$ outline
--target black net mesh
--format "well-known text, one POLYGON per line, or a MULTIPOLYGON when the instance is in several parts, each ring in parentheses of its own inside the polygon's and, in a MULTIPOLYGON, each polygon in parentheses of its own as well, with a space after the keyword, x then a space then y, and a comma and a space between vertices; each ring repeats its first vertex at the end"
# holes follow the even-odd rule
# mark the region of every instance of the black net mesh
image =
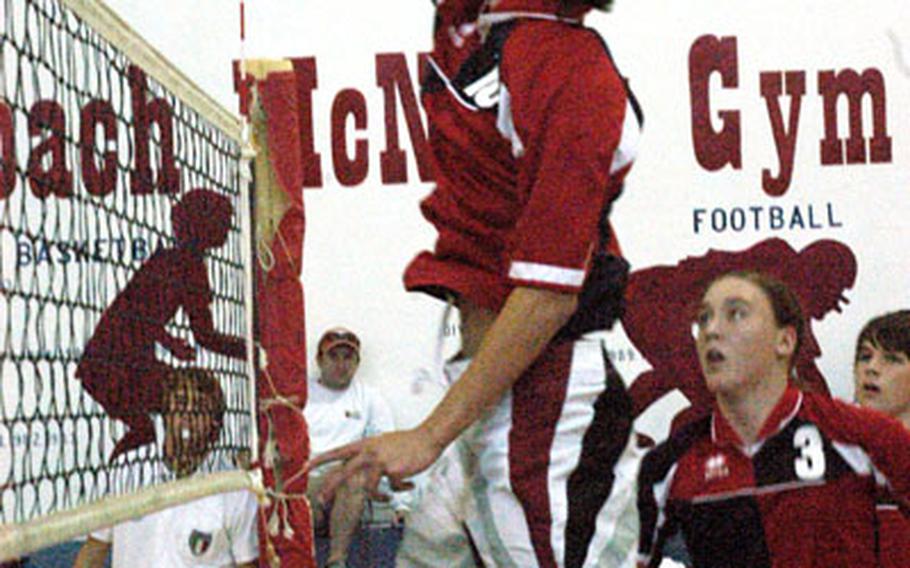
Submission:
POLYGON ((139 68, 75 14, 54 0, 0 0, 3 33, 0 42, 0 261, 0 370, 0 523, 19 522, 169 479, 182 462, 164 449, 169 435, 173 446, 198 452, 197 429, 211 427, 213 403, 193 404, 180 378, 197 385, 212 377, 223 395, 223 427, 201 470, 226 469, 251 446, 251 399, 243 346, 246 324, 243 248, 250 245, 241 231, 240 144, 139 68), (172 213, 193 188, 206 188, 221 197, 209 195, 177 216, 172 213), (218 203, 228 203, 233 211, 223 244, 216 233, 225 208, 218 203), (195 423, 164 417, 169 408, 190 415, 209 411, 195 423), (172 217, 183 218, 183 235, 175 235, 172 217))

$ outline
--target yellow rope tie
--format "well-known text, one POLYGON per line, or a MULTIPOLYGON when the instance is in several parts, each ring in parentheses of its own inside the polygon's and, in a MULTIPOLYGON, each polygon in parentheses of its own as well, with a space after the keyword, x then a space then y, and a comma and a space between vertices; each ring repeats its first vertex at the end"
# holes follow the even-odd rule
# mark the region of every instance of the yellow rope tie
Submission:
MULTIPOLYGON (((302 417, 303 413, 295 397, 286 397, 279 393, 270 374, 266 368, 262 371, 268 382, 269 388, 273 396, 260 400, 260 411, 265 413, 267 419, 268 429, 265 448, 263 456, 264 465, 274 471, 275 489, 266 488, 266 493, 274 505, 266 525, 268 537, 277 537, 280 533, 285 540, 291 540, 295 534, 291 526, 289 500, 306 499, 306 494, 286 493, 284 488, 307 474, 305 465, 292 475, 289 479, 285 480, 282 469, 283 465, 277 443, 276 431, 270 411, 273 406, 281 406, 291 409, 302 417)), ((280 561, 270 538, 267 543, 267 558, 271 568, 280 568, 280 561)))

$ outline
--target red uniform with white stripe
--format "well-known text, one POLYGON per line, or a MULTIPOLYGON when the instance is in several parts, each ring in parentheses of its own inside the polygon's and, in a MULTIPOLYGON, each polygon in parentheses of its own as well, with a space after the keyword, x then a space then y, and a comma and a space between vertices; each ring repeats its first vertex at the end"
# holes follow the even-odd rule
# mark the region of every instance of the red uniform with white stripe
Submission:
MULTIPOLYGON (((607 207, 619 194, 635 154, 641 121, 629 92, 599 36, 579 23, 587 8, 561 14, 561 1, 502 1, 481 16, 483 1, 447 0, 438 4, 434 46, 423 89, 437 188, 422 204, 423 215, 439 230, 435 249, 417 256, 405 271, 405 287, 443 297, 454 295, 479 306, 498 311, 514 286, 528 286, 580 294, 599 239, 598 225, 607 207)), ((628 400, 621 379, 611 370, 597 341, 554 340, 499 405, 466 440, 477 456, 477 478, 472 486, 481 516, 468 523, 483 556, 497 566, 623 566, 630 562, 614 543, 625 538, 620 518, 627 514, 634 474, 628 445, 630 422, 628 400)))
POLYGON ((910 433, 898 421, 879 413, 790 387, 769 416, 755 444, 746 448, 720 413, 685 427, 649 453, 642 464, 639 481, 641 525, 640 561, 659 566, 662 543, 674 533, 681 530, 695 566, 800 568, 877 567, 876 502, 877 485, 890 487, 897 501, 910 502, 910 433))
POLYGON ((423 100, 428 116, 437 188, 422 204, 422 212, 440 233, 434 251, 420 254, 404 273, 407 289, 449 290, 481 306, 498 309, 514 285, 527 285, 571 292, 581 291, 588 261, 597 242, 597 225, 604 205, 617 197, 635 154, 640 128, 624 83, 597 34, 575 23, 553 19, 557 1, 537 2, 540 13, 515 18, 509 10, 528 10, 530 2, 500 2, 490 16, 503 22, 492 26, 482 43, 475 22, 482 1, 449 1, 440 5, 429 80, 424 84, 423 100))
POLYGON ((878 541, 880 564, 881 568, 905 568, 910 567, 910 511, 901 508, 898 502, 889 491, 882 491, 877 501, 876 509, 878 524, 878 541))

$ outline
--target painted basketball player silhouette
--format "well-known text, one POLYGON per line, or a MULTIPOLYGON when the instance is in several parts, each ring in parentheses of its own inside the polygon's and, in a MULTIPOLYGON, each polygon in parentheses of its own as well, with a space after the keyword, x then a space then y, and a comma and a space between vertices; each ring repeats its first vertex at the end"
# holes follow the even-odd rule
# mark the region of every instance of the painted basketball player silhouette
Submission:
POLYGON ((712 399, 704 384, 692 338, 692 320, 700 289, 719 274, 732 270, 749 269, 764 272, 783 281, 795 292, 807 317, 807 325, 795 366, 795 381, 804 389, 828 393, 828 386, 814 362, 822 353, 812 331, 810 318, 818 321, 831 311, 840 311, 840 302, 848 302, 842 293, 854 284, 857 268, 855 256, 845 244, 831 240, 819 240, 798 252, 782 239, 770 238, 742 251, 710 251, 703 256, 686 258, 674 266, 656 266, 633 272, 630 276, 626 294, 627 306, 622 322, 628 337, 653 369, 641 373, 628 389, 633 400, 634 416, 638 416, 651 404, 677 387, 692 405, 674 420, 674 427, 686 422, 712 406, 712 399))
POLYGON ((223 246, 229 233, 233 208, 227 198, 207 189, 195 189, 186 193, 170 214, 176 243, 172 248, 159 248, 142 266, 104 312, 84 350, 76 375, 83 387, 105 410, 110 417, 123 421, 129 429, 116 445, 110 458, 156 440, 151 414, 163 411, 164 380, 177 369, 155 359, 155 344, 161 345, 179 360, 192 361, 197 351, 185 340, 170 334, 165 327, 181 307, 188 318, 195 342, 202 347, 221 354, 240 358, 245 356, 245 342, 241 338, 220 334, 215 330, 209 305, 213 297, 204 258, 205 251, 223 246))

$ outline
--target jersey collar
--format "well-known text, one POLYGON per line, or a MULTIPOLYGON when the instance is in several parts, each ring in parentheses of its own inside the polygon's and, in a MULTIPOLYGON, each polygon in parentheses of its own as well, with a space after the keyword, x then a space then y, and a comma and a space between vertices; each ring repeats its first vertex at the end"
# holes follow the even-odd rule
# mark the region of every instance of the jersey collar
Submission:
POLYGON ((791 384, 785 391, 766 420, 759 432, 758 438, 752 446, 746 448, 739 436, 716 406, 712 415, 711 431, 712 441, 717 445, 730 445, 745 449, 747 454, 752 455, 760 448, 764 441, 783 429, 795 417, 801 406, 803 399, 803 393, 791 384))

